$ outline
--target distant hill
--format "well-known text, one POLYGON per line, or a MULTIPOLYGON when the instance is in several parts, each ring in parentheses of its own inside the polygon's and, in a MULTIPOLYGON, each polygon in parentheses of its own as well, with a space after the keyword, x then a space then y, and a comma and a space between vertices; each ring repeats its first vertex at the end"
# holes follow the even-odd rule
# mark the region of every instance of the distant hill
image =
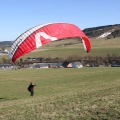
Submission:
MULTIPOLYGON (((115 24, 113 25, 108 25, 95 27, 89 28, 84 29, 83 32, 90 38, 97 38, 95 39, 104 38, 109 38, 120 37, 120 24, 115 24)), ((11 46, 13 42, 14 41, 1 41, 0 44, 0 46, 11 46)))
POLYGON ((13 42, 14 41, 0 41, 0 46, 11 46, 13 42))
POLYGON ((112 25, 100 26, 97 27, 87 28, 82 31, 89 37, 92 38, 97 38, 95 39, 100 38, 107 38, 120 37, 120 24, 116 24, 112 25))

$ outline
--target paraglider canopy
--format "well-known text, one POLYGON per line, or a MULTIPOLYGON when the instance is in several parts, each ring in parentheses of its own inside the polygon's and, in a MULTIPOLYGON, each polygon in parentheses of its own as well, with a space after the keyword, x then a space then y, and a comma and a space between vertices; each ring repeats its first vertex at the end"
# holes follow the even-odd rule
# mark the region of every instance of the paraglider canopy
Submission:
POLYGON ((73 24, 65 23, 50 23, 48 24, 44 24, 36 26, 28 30, 19 36, 13 43, 10 50, 9 55, 13 62, 14 62, 19 58, 32 51, 48 43, 53 41, 60 40, 68 38, 81 38, 83 43, 84 49, 85 47, 86 52, 90 52, 91 48, 91 45, 90 40, 83 32, 79 27, 73 24))

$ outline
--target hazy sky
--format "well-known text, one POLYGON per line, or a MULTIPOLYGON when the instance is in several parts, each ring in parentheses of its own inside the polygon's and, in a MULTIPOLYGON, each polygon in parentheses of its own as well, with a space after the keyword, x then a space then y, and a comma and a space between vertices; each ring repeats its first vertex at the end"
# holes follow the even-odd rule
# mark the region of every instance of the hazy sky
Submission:
POLYGON ((82 29, 92 27, 114 24, 120 24, 120 0, 0 0, 0 41, 7 41, 11 40, 13 41, 21 34, 30 28, 41 24, 53 22, 65 22, 74 24, 78 26, 82 29))

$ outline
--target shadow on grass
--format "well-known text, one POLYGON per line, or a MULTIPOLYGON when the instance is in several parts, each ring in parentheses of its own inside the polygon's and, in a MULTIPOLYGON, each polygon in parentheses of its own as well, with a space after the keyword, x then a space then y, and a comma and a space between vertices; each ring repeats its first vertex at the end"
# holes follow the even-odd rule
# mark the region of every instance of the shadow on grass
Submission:
POLYGON ((12 100, 16 100, 18 98, 9 99, 11 98, 5 98, 7 97, 3 98, 1 96, 0 101, 12 100))
POLYGON ((0 98, 0 99, 4 99, 5 98, 0 98))

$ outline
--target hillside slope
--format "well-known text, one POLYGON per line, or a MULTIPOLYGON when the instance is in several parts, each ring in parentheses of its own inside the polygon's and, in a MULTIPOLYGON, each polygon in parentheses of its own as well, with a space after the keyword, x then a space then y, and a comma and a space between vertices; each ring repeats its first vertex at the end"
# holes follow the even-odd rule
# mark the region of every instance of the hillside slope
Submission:
POLYGON ((99 26, 97 27, 87 28, 82 31, 89 37, 92 38, 111 38, 120 37, 120 24, 115 24, 113 25, 99 26))

